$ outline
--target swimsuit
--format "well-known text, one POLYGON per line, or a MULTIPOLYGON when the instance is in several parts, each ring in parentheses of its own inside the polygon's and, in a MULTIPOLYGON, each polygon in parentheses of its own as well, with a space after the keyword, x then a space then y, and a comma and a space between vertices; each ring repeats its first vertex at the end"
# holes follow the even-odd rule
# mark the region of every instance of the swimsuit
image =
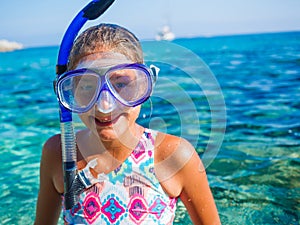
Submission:
POLYGON ((63 209, 63 212, 65 224, 116 224, 121 225, 125 224, 154 225, 160 224, 163 225, 172 224, 174 219, 176 207, 177 198, 171 198, 164 192, 159 182, 154 173, 154 143, 157 132, 146 129, 141 138, 138 144, 129 157, 116 169, 108 174, 100 174, 97 179, 88 174, 90 170, 89 169, 94 162, 89 162, 85 169, 80 172, 85 172, 91 185, 82 192, 79 196, 79 202, 72 209, 68 210, 63 209))

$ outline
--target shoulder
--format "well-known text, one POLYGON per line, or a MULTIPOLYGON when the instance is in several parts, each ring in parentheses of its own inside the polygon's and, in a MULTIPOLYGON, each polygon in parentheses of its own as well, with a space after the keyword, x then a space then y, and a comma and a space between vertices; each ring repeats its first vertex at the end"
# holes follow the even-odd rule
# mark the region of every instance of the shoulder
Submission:
POLYGON ((172 188, 171 192, 175 194, 171 195, 177 195, 181 192, 182 186, 181 178, 183 173, 186 171, 189 166, 188 165, 197 161, 198 165, 199 165, 200 158, 194 148, 186 139, 172 135, 167 134, 158 132, 155 142, 155 173, 160 183, 166 186, 170 187, 172 186, 177 187, 176 189, 172 188))
POLYGON ((60 157, 61 159, 61 136, 60 134, 56 134, 48 139, 45 143, 43 147, 42 155, 42 159, 46 158, 44 157, 50 158, 48 159, 60 157))
POLYGON ((48 179, 52 181, 54 186, 57 191, 61 193, 63 191, 62 187, 63 187, 62 163, 62 161, 61 138, 60 133, 49 138, 45 143, 43 147, 41 160, 40 167, 40 175, 41 179, 48 179))
POLYGON ((155 142, 155 146, 156 162, 159 163, 166 160, 167 159, 171 159, 175 160, 176 163, 178 159, 179 160, 181 161, 184 160, 189 160, 191 157, 195 152, 195 150, 193 146, 185 139, 184 138, 172 135, 159 132, 158 131, 157 136, 155 142))
POLYGON ((54 135, 47 140, 44 145, 44 149, 52 149, 56 148, 54 149, 59 150, 61 147, 60 148, 61 144, 61 135, 59 134, 55 134, 57 135, 54 135))

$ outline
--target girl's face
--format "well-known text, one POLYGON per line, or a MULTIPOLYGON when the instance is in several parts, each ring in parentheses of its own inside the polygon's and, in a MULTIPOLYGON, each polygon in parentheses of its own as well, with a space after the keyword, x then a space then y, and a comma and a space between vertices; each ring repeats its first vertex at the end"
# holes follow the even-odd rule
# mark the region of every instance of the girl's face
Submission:
MULTIPOLYGON (((140 106, 134 107, 128 107, 123 105, 117 100, 111 100, 112 97, 108 91, 104 97, 100 96, 99 100, 97 102, 87 113, 78 114, 82 121, 93 134, 99 137, 102 142, 106 142, 113 141, 117 139, 121 139, 129 134, 128 132, 132 132, 134 135, 134 131, 136 124, 136 119, 138 118, 140 111, 140 106), (112 107, 111 110, 106 111, 101 109, 107 107, 112 107), (114 104, 113 106, 110 104, 114 104)), ((132 63, 123 55, 116 53, 104 53, 106 54, 96 53, 83 58, 79 63, 76 69, 85 68, 91 69, 95 71, 100 68, 114 66, 120 64, 128 63, 132 63)))
POLYGON ((130 108, 121 106, 115 108, 112 112, 108 113, 103 113, 99 111, 97 105, 87 112, 79 115, 82 121, 90 130, 94 134, 100 138, 102 142, 106 142, 113 141, 117 139, 120 139, 125 136, 130 132, 134 133, 136 119, 138 118, 140 111, 140 106, 130 108))

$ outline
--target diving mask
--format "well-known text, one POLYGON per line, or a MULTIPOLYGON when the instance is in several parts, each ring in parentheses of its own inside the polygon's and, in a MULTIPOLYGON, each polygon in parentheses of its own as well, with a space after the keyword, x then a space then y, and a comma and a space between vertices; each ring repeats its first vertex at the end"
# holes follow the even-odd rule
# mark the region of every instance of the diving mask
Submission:
POLYGON ((153 86, 156 80, 159 69, 152 65, 149 68, 143 64, 134 63, 132 64, 122 64, 110 67, 103 67, 99 69, 91 69, 83 68, 70 71, 60 76, 56 83, 56 93, 61 104, 66 108, 73 112, 82 113, 89 111, 96 103, 99 110, 104 113, 110 112, 115 108, 116 104, 115 100, 124 105, 130 107, 134 107, 143 103, 149 98, 152 92, 153 86))

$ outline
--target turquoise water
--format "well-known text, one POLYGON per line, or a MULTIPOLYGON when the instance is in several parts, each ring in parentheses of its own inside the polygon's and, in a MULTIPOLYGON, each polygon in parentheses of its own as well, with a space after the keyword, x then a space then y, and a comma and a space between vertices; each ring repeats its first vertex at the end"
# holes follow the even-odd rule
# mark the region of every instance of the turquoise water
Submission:
MULTIPOLYGON (((184 62, 191 70, 196 66, 189 62, 189 58, 179 52, 169 55, 178 67, 157 62, 162 71, 153 97, 144 105, 139 120, 142 124, 175 134, 184 136, 193 143, 202 158, 205 154, 205 146, 212 142, 209 137, 216 134, 210 132, 213 127, 224 126, 224 122, 214 123, 214 116, 215 111, 207 98, 213 99, 217 103, 224 98, 226 107, 226 130, 222 144, 212 162, 207 165, 208 178, 219 212, 223 224, 299 224, 300 212, 300 32, 264 34, 186 39, 178 39, 173 42, 186 47, 203 59, 216 77, 222 92, 222 97, 212 92, 213 88, 206 95, 204 88, 190 81, 182 69, 184 62), (191 113, 188 102, 179 98, 176 103, 176 94, 183 90, 197 111, 191 113), (167 79, 175 82, 174 86, 170 86, 167 79), (184 120, 190 121, 184 125, 184 120)), ((0 53, 0 138, 0 156, 1 160, 0 173, 0 197, 2 205, 0 209, 0 224, 33 224, 38 188, 39 164, 42 145, 49 136, 59 132, 59 124, 56 99, 52 89, 52 82, 55 77, 55 66, 58 47, 47 47, 26 49, 7 53, 0 53)), ((179 203, 175 224, 191 224, 183 205, 179 203)), ((151 48, 158 54, 162 54, 158 48, 151 48)))

